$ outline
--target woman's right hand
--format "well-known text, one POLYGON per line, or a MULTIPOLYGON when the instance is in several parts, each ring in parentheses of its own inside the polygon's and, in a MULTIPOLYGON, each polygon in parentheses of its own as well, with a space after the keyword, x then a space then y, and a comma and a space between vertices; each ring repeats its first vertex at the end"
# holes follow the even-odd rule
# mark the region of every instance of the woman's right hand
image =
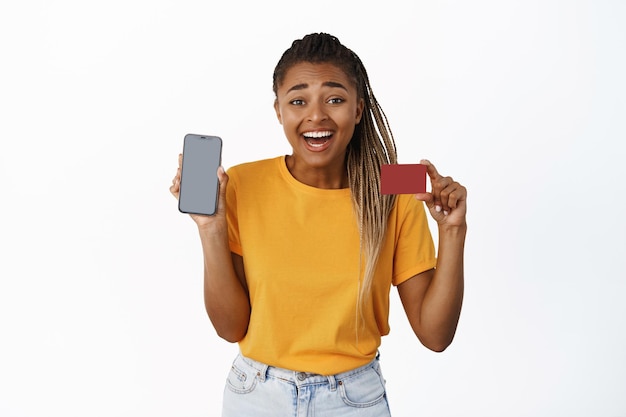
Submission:
MULTIPOLYGON (((225 201, 227 184, 229 179, 222 166, 217 169, 217 175, 219 183, 218 202, 216 214, 211 216, 206 215, 190 214, 190 216, 198 226, 200 239, 202 246, 204 261, 204 300, 207 313, 219 336, 230 342, 238 342, 246 335, 250 318, 250 301, 248 293, 242 256, 232 253, 229 244, 225 201)), ((181 177, 182 153, 178 159, 178 169, 170 187, 170 191, 174 197, 179 198, 181 177)))
MULTIPOLYGON (((226 217, 226 209, 225 200, 226 188, 229 178, 221 165, 218 169, 217 174, 219 183, 218 204, 216 214, 211 216, 207 215, 191 214, 190 215, 199 228, 218 226, 219 227, 224 227, 224 231, 226 231, 227 224, 226 217)), ((181 174, 182 160, 183 155, 179 153, 178 160, 178 166, 176 174, 169 189, 173 196, 177 199, 179 198, 181 174)))

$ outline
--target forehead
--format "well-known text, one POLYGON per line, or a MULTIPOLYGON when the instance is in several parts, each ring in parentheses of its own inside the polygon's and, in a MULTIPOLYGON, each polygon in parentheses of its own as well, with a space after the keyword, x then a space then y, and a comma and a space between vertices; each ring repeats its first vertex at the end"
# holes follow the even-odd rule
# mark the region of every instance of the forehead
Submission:
POLYGON ((302 62, 292 65, 286 72, 284 78, 279 86, 279 90, 284 89, 289 89, 295 85, 305 84, 308 86, 317 86, 325 83, 332 82, 343 84, 347 88, 355 88, 355 83, 339 66, 329 63, 316 63, 302 62))

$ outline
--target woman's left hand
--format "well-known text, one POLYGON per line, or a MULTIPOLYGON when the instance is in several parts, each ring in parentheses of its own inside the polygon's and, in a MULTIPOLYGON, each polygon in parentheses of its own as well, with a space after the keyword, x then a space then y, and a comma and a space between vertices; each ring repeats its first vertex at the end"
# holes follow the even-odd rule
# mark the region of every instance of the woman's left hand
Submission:
POLYGON ((427 167, 427 172, 431 182, 431 192, 416 194, 415 197, 419 200, 424 201, 432 216, 439 226, 464 226, 466 223, 466 202, 467 192, 466 188, 459 183, 455 181, 450 177, 445 177, 440 175, 433 164, 427 160, 423 160, 419 162, 427 167))

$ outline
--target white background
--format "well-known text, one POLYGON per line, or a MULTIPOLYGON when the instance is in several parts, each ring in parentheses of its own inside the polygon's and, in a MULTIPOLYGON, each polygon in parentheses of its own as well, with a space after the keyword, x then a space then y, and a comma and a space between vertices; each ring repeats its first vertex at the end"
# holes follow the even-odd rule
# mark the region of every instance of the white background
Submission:
POLYGON ((200 242, 192 220, 179 213, 168 190, 185 133, 215 134, 224 138, 224 166, 290 152, 272 109, 271 77, 275 63, 292 41, 310 32, 329 31, 358 53, 368 69, 374 91, 390 119, 404 164, 427 157, 443 172, 469 188, 469 231, 466 250, 466 302, 455 342, 441 355, 424 349, 410 331, 393 289, 390 333, 380 348, 394 416, 626 416, 626 237, 624 169, 626 130, 626 2, 605 0, 445 1, 258 1, 39 1, 3 2, 0 8, 0 199, 0 416, 218 416, 224 379, 238 348, 216 337, 203 308, 200 242))

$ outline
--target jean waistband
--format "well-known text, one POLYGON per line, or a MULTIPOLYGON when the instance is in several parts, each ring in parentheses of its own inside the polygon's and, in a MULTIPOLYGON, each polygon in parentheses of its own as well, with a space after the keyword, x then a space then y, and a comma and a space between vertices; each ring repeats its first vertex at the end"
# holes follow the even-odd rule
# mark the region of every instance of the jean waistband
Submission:
POLYGON ((257 371, 257 376, 264 381, 268 376, 281 379, 295 384, 300 386, 313 384, 328 383, 332 391, 335 389, 338 382, 348 378, 370 368, 378 366, 379 354, 369 363, 360 367, 347 371, 333 375, 323 375, 312 373, 295 371, 287 369, 271 366, 239 354, 242 360, 257 371))

